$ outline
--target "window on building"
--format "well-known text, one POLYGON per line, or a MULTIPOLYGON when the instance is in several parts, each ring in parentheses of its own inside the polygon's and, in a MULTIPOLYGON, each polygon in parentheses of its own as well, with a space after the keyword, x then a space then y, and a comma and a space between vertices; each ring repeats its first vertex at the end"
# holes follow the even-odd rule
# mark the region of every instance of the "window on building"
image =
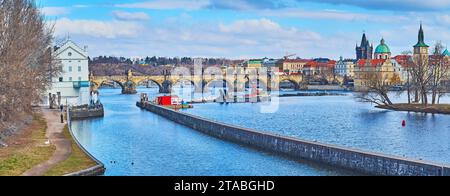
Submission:
POLYGON ((78 66, 78 72, 81 72, 81 66, 78 66))
POLYGON ((69 51, 68 56, 72 56, 72 53, 70 52, 69 51))
POLYGON ((81 81, 83 79, 80 77, 78 77, 78 81, 81 81))
POLYGON ((69 81, 72 81, 72 77, 69 77, 69 81))
POLYGON ((69 72, 72 72, 72 66, 69 66, 69 72))
POLYGON ((59 77, 59 82, 63 82, 63 77, 59 77))

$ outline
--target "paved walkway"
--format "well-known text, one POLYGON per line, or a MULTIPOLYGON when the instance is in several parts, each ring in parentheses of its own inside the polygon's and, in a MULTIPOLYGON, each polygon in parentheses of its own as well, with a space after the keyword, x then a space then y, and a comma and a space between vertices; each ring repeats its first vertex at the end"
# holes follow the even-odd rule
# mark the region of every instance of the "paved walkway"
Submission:
POLYGON ((65 124, 60 122, 60 112, 57 110, 42 109, 43 116, 47 123, 47 130, 46 135, 49 139, 51 144, 56 145, 56 150, 53 155, 49 160, 45 162, 35 166, 21 175, 25 176, 41 176, 54 166, 63 161, 64 161, 71 155, 72 151, 71 141, 65 138, 63 131, 65 124))

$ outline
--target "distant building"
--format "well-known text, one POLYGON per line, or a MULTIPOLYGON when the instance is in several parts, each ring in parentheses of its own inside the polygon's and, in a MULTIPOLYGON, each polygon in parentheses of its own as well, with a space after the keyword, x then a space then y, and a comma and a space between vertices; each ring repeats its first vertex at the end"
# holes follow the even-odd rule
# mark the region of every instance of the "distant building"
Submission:
POLYGON ((354 76, 354 69, 356 61, 357 60, 351 59, 343 59, 343 57, 340 57, 339 61, 336 62, 335 70, 335 74, 344 77, 348 77, 353 78, 354 76))
POLYGON ((272 59, 264 58, 263 61, 263 67, 272 68, 277 67, 277 63, 281 60, 277 59, 272 59))
MULTIPOLYGON (((415 46, 414 44, 414 60, 416 61, 420 59, 425 60, 423 61, 428 61, 429 55, 429 47, 424 41, 424 32, 421 23, 418 36, 418 42, 415 46)), ((425 64, 428 64, 428 62, 425 62, 425 64)))
POLYGON ((331 60, 327 58, 317 58, 306 63, 303 68, 303 75, 308 76, 325 75, 329 76, 333 76, 336 63, 336 61, 335 60, 331 60))
POLYGON ((277 65, 280 71, 285 73, 288 74, 296 74, 303 73, 303 69, 304 67, 307 63, 313 61, 310 59, 284 59, 279 61, 278 61, 277 65))
POLYGON ((390 49, 385 43, 384 37, 380 42, 380 45, 378 45, 375 51, 375 55, 374 53, 376 59, 388 59, 392 56, 391 55, 390 49))
POLYGON ((370 45, 370 44, 367 38, 365 33, 364 33, 361 41, 361 45, 359 47, 357 44, 356 49, 356 58, 357 60, 364 59, 373 59, 373 45, 370 45))
POLYGON ((60 96, 60 100, 61 104, 66 105, 66 103, 69 105, 81 105, 89 103, 90 93, 89 71, 88 64, 88 58, 87 47, 82 48, 77 46, 73 41, 69 40, 57 48, 56 46, 53 52, 56 56, 56 59, 60 61, 62 68, 62 73, 58 77, 52 78, 52 84, 51 89, 48 90, 45 97, 44 102, 47 105, 49 105, 49 94, 56 95, 56 97, 60 96))
POLYGON ((252 59, 250 60, 249 60, 245 62, 244 63, 244 68, 261 68, 263 63, 263 60, 261 59, 252 59))
POLYGON ((412 78, 410 77, 408 77, 408 62, 412 60, 410 59, 413 58, 409 55, 398 55, 394 57, 391 60, 394 67, 395 72, 398 74, 402 83, 402 84, 406 84, 408 80, 408 78, 412 78))
POLYGON ((355 87, 360 88, 369 85, 370 80, 375 74, 379 74, 380 78, 385 85, 393 85, 401 83, 400 79, 399 74, 396 73, 393 65, 391 59, 391 53, 389 48, 386 44, 384 39, 382 39, 375 52, 375 59, 358 59, 355 69, 355 87))

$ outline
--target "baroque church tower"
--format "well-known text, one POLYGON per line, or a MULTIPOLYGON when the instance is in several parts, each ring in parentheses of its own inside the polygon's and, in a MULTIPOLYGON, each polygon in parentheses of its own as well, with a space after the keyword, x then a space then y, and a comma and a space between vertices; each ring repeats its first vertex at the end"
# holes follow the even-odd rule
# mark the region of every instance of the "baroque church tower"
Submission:
POLYGON ((364 59, 373 59, 373 44, 372 47, 367 39, 366 35, 364 32, 362 39, 361 44, 359 47, 357 44, 356 49, 356 58, 357 60, 364 59))

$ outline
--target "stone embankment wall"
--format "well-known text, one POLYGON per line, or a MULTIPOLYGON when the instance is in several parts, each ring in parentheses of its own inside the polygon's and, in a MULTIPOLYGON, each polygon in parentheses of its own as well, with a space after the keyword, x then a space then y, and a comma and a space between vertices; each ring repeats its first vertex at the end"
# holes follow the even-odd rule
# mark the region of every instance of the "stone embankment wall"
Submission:
POLYGON ((80 120, 92 118, 103 117, 104 115, 104 110, 102 106, 101 108, 93 109, 69 109, 69 112, 72 120, 80 120))
POLYGON ((423 161, 418 161, 392 156, 369 152, 357 150, 331 145, 307 141, 249 129, 239 127, 225 124, 213 121, 192 115, 176 111, 152 104, 138 102, 137 106, 173 121, 203 133, 222 139, 276 153, 286 155, 298 159, 309 160, 351 170, 363 174, 397 176, 435 176, 450 175, 450 167, 445 165, 436 164, 423 161))
POLYGON ((74 135, 72 131, 72 121, 73 117, 72 117, 70 112, 68 112, 68 125, 69 131, 73 139, 81 150, 93 160, 97 163, 96 165, 92 167, 85 170, 79 171, 72 173, 64 175, 66 176, 101 176, 105 174, 106 169, 103 163, 97 159, 91 154, 82 146, 74 135))

